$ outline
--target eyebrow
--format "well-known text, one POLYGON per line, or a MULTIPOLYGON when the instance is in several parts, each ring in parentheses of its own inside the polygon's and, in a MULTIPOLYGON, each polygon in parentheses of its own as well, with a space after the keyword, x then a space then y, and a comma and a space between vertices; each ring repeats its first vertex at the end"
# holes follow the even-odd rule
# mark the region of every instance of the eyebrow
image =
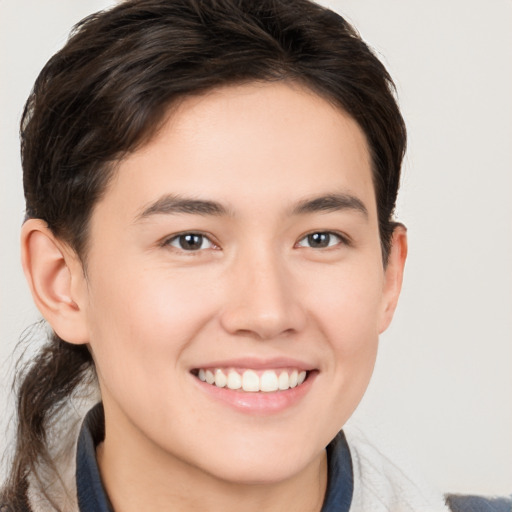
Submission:
POLYGON ((366 217, 368 217, 368 210, 362 201, 358 198, 350 194, 340 193, 342 194, 331 194, 312 198, 301 201, 292 209, 292 214, 297 215, 319 212, 331 212, 343 210, 353 210, 361 213, 366 217))
MULTIPOLYGON (((210 200, 205 200, 182 197, 178 195, 168 194, 161 197, 154 202, 145 207, 136 217, 136 221, 140 221, 154 215, 173 214, 178 214, 182 213, 187 214, 209 216, 224 216, 231 215, 227 208, 220 203, 210 200)), ((292 215, 302 215, 310 213, 323 212, 331 212, 345 210, 353 210, 361 213, 368 218, 368 212, 363 202, 355 196, 348 194, 342 193, 340 194, 331 194, 305 199, 297 203, 293 208, 291 212, 292 215)))
POLYGON ((217 202, 209 200, 203 200, 181 197, 177 195, 168 194, 161 197, 157 200, 144 208, 136 217, 136 221, 142 220, 154 215, 165 214, 177 214, 181 213, 199 215, 212 216, 219 216, 228 215, 228 211, 224 206, 217 202))

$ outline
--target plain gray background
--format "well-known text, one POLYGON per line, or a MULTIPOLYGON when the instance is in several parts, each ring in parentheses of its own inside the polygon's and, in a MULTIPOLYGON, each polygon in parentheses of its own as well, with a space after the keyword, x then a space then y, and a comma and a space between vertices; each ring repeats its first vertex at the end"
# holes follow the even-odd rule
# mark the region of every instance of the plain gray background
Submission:
MULTIPOLYGON (((370 433, 370 437, 402 458, 410 460, 440 490, 491 494, 512 493, 512 0, 333 0, 323 2, 346 16, 381 57, 395 79, 410 138, 397 217, 409 227, 410 251, 403 293, 394 324, 381 340, 381 349, 373 381, 354 419, 370 433)), ((87 14, 113 3, 105 0, 0 0, 0 419, 0 450, 10 445, 10 435, 4 435, 11 409, 8 383, 12 375, 12 351, 23 329, 39 318, 31 302, 19 263, 18 236, 24 210, 17 133, 21 109, 40 68, 64 42, 71 25, 87 14)))

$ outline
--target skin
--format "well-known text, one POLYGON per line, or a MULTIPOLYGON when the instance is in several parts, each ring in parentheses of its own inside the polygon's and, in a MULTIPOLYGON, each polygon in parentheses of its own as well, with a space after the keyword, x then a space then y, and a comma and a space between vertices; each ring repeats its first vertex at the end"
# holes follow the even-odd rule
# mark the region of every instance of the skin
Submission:
POLYGON ((42 221, 32 220, 23 225, 23 264, 37 305, 59 335, 72 343, 88 343, 95 361, 106 414, 106 436, 97 453, 103 481, 116 510, 243 510, 320 510, 327 483, 325 448, 356 408, 367 387, 375 362, 379 334, 388 326, 398 300, 406 254, 406 233, 402 227, 396 229, 388 265, 382 263, 370 159, 366 140, 356 121, 318 96, 293 84, 277 83, 228 87, 182 101, 152 141, 120 162, 115 177, 92 213, 86 273, 75 254, 49 232, 42 221), (244 411, 211 397, 190 370, 241 357, 263 362, 283 357, 296 359, 315 369, 306 394, 279 412, 244 411), (215 202, 224 210, 215 214, 162 211, 162 198, 168 196, 215 202), (329 209, 301 208, 307 201, 335 194, 353 200, 329 209), (188 232, 205 234, 200 250, 182 250, 176 235, 188 232), (311 247, 308 233, 331 233, 329 247, 311 247))

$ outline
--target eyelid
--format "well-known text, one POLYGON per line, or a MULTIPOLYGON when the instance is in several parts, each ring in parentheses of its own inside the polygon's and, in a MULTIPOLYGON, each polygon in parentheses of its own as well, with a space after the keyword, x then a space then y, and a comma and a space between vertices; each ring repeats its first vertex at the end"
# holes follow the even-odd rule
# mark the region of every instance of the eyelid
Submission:
POLYGON ((170 247, 180 252, 192 254, 201 252, 210 249, 220 249, 219 245, 211 234, 202 231, 194 230, 185 230, 180 232, 173 234, 162 239, 159 245, 162 247, 170 247), (208 240, 211 245, 211 247, 204 248, 195 250, 186 250, 182 248, 172 245, 172 242, 178 240, 181 236, 192 235, 201 236, 205 239, 208 240))
POLYGON ((301 247, 310 248, 320 250, 324 250, 332 248, 339 246, 351 246, 352 242, 351 238, 347 235, 341 232, 334 230, 324 229, 326 230, 317 229, 308 232, 302 235, 297 241, 296 246, 301 247), (335 236, 339 241, 338 243, 321 248, 316 248, 305 245, 301 245, 300 242, 304 241, 308 237, 315 234, 327 234, 331 236, 335 236))
MULTIPOLYGON (((163 247, 171 247, 181 252, 186 252, 191 254, 201 252, 208 249, 220 249, 219 245, 211 234, 202 231, 192 230, 185 230, 166 237, 162 239, 159 245, 163 247), (172 245, 173 242, 186 235, 194 235, 201 236, 205 239, 208 240, 211 246, 207 248, 188 251, 179 247, 172 245)), ((326 229, 324 230, 318 229, 316 230, 312 230, 300 236, 295 246, 316 249, 327 249, 342 245, 347 246, 352 246, 352 239, 347 235, 339 231, 326 229), (308 237, 315 234, 327 234, 337 238, 338 242, 323 248, 315 248, 300 244, 308 237)))

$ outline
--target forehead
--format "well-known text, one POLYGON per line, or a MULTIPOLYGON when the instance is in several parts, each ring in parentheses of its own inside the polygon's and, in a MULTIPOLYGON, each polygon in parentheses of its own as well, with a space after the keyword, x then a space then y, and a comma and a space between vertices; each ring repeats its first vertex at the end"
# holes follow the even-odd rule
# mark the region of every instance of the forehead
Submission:
POLYGON ((267 208, 276 206, 289 207, 292 203, 316 194, 349 193, 360 198, 371 214, 375 209, 370 156, 365 136, 357 123, 346 113, 311 91, 294 84, 280 83, 258 83, 220 88, 199 96, 186 98, 169 112, 167 119, 153 139, 121 162, 103 200, 129 210, 140 209, 152 202, 160 194, 174 194, 214 200, 234 209, 251 205, 267 208))

